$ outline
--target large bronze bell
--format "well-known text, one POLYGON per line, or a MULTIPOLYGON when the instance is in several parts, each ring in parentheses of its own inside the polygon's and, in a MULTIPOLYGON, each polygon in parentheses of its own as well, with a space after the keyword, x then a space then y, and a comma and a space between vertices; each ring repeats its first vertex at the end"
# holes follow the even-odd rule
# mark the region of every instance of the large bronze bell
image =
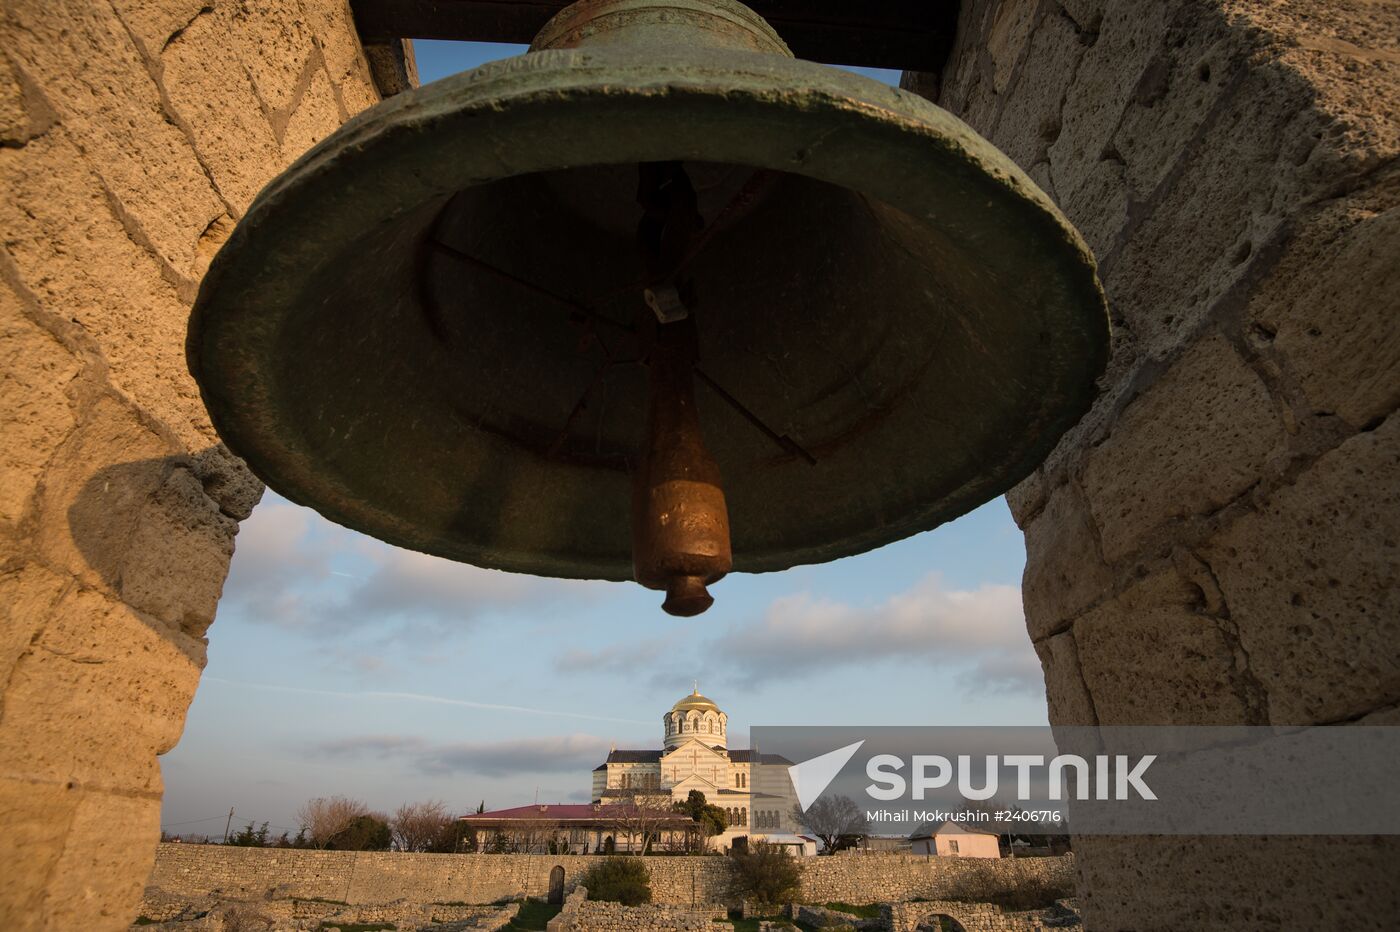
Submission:
POLYGON ((937 526, 1000 494, 1027 475, 1089 407, 1107 351, 1108 320, 1091 253, 1070 225, 1021 170, 955 118, 916 96, 843 71, 795 60, 764 20, 733 0, 582 0, 554 17, 527 53, 396 96, 352 120, 265 188, 212 264, 191 317, 187 356, 219 434, 270 487, 342 524, 401 546, 487 567, 552 576, 638 581, 667 591, 667 611, 692 615, 711 604, 705 587, 732 568, 739 571, 764 572, 856 554, 937 526))

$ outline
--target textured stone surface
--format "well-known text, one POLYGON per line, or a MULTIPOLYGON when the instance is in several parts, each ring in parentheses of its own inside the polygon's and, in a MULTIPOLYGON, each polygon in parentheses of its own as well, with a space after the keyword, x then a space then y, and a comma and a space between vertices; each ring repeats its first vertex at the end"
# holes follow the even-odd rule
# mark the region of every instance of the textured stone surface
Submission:
POLYGON ((1146 535, 1168 522, 1188 516, 1208 514, 1223 507, 1257 482, 1271 453, 1279 449, 1284 436, 1264 384, 1222 336, 1212 334, 1187 348, 1176 364, 1122 413, 1107 440, 1089 454, 1083 484, 1101 535, 1104 556, 1111 562, 1131 553, 1146 535))
POLYGON ((1245 660, 1232 643, 1230 627, 1207 614, 1200 590, 1181 578, 1174 570, 1168 570, 1132 584, 1124 593, 1075 620, 1073 631, 1081 674, 1093 699, 1100 725, 1226 724, 1260 721, 1261 696, 1245 668, 1245 660))
MULTIPOLYGON (((1400 397, 1396 264, 1400 188, 1393 162, 1400 149, 1400 6, 1357 0, 1279 3, 1071 0, 1040 4, 1022 52, 992 56, 993 24, 1019 21, 1025 4, 976 0, 963 6, 958 40, 941 79, 910 85, 938 88, 939 101, 1012 154, 1058 202, 1097 252, 1115 327, 1113 352, 1098 403, 1009 501, 1027 536, 1026 617, 1045 670, 1052 722, 1079 722, 1093 710, 1102 722, 1386 721, 1396 706, 1396 465, 1389 425, 1400 397), (1076 560, 1090 529, 1098 530, 1101 560, 1076 560)), ((1336 928, 1380 928, 1395 911, 1392 854, 1368 839, 1079 840, 1088 928, 1273 928, 1299 919, 1336 928)))
POLYGON ((1083 496, 1075 484, 1067 483, 1052 491, 1042 512, 1026 529, 1026 550, 1041 557, 1027 562, 1023 577, 1023 587, 1027 624, 1033 640, 1039 640, 1062 628, 1079 612, 1105 595, 1111 587, 1112 575, 1101 554, 1096 529, 1083 496))
POLYGON ((79 372, 80 362, 55 338, 26 317, 20 297, 7 283, 0 281, 0 435, 7 439, 0 451, 0 524, 13 524, 21 518, 35 491, 40 473, 76 422, 67 394, 68 385, 79 372))
POLYGON ((1266 837, 1195 836, 1146 838, 1083 837, 1075 842, 1081 871, 1080 900, 1086 930, 1151 929, 1227 930, 1287 928, 1301 920, 1318 928, 1379 931, 1393 929, 1393 917, 1400 908, 1400 885, 1393 884, 1394 864, 1400 848, 1395 837, 1270 836, 1266 837), (1151 904, 1152 915, 1143 916, 1144 904, 1151 904))
POLYGON ((1336 415, 1357 429, 1394 410, 1400 402, 1400 327, 1395 326, 1400 310, 1400 238, 1400 172, 1390 171, 1371 185, 1321 207, 1314 215, 1304 218, 1270 278, 1253 294, 1247 309, 1249 339, 1261 354, 1275 358, 1285 378, 1297 380, 1305 414, 1336 415))
POLYGON ((1377 707, 1400 702, 1400 514, 1400 418, 1392 415, 1377 430, 1359 434, 1320 458, 1292 484, 1276 491, 1256 511, 1243 517, 1216 536, 1202 554, 1213 569, 1255 673, 1268 689, 1270 719, 1276 723, 1308 723, 1334 721, 1359 716, 1377 707))
POLYGON ((215 439, 183 359, 188 306, 200 277, 246 203, 299 146, 332 130, 350 112, 377 100, 342 1, 320 0, 245 3, 228 0, 114 0, 110 3, 16 1, 0 17, 0 388, 0 814, 7 828, 0 843, 0 912, 8 929, 123 929, 133 917, 158 835, 160 777, 155 758, 176 742, 204 660, 203 634, 213 617, 237 526, 257 502, 262 487, 215 439), (322 49, 336 49, 337 74, 326 73, 322 49), (300 121, 294 138, 283 138, 293 117, 300 121))
MULTIPOLYGON (((148 884, 171 894, 196 897, 217 890, 230 897, 259 898, 266 894, 339 900, 352 904, 452 901, 484 903, 524 892, 540 896, 548 892, 550 871, 557 865, 564 868, 566 889, 573 890, 583 872, 598 861, 593 856, 491 855, 449 855, 242 848, 181 844, 160 844, 148 884)), ((907 854, 813 858, 804 861, 802 900, 819 903, 836 901, 865 904, 917 898, 996 896, 1031 882, 1073 887, 1074 856, 994 860, 920 857, 907 854)), ((707 856, 670 856, 647 858, 654 903, 682 905, 717 903, 738 905, 729 885, 732 872, 726 858, 707 856)))
POLYGON ((1097 716, 1080 664, 1077 645, 1073 633, 1066 632, 1037 642, 1035 648, 1042 665, 1046 687, 1046 698, 1050 721, 1064 725, 1097 725, 1097 716))

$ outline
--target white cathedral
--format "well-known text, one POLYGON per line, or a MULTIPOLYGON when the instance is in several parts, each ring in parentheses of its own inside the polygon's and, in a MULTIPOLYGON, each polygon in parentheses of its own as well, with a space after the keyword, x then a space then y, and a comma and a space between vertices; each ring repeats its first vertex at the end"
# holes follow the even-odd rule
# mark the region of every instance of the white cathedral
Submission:
POLYGON ((686 801, 691 790, 703 792, 708 802, 724 810, 729 828, 713 842, 725 848, 738 836, 782 835, 799 831, 790 814, 796 799, 786 769, 791 762, 776 755, 762 755, 763 767, 756 767, 758 753, 748 750, 730 750, 727 745, 727 716, 713 701, 699 693, 697 688, 679 701, 663 716, 664 746, 661 750, 614 750, 592 773, 592 802, 598 804, 620 803, 639 795, 667 796, 676 801, 686 801))

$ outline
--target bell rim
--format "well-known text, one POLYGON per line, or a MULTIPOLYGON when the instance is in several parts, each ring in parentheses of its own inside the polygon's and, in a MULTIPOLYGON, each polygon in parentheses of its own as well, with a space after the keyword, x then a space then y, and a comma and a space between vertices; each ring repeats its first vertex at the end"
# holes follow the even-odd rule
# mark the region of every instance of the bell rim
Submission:
MULTIPOLYGON (((942 159, 963 159, 1001 207, 1026 211, 1025 219, 1059 242, 1060 269, 1077 271, 1076 290, 1084 300, 1078 333, 1084 344, 1076 371, 1058 378, 1061 401, 1021 420, 1039 427, 1009 465, 970 476, 959 489, 901 520, 834 542, 735 554, 735 572, 769 572, 860 554, 937 527, 1004 493, 1031 474, 1090 408, 1097 393, 1095 382, 1107 364, 1109 341, 1107 307, 1092 254, 1073 226, 1023 171, 954 116, 915 95, 857 75, 798 60, 756 53, 710 53, 702 58, 653 63, 616 49, 544 50, 490 64, 399 95, 356 116, 274 179, 258 196, 212 262, 192 309, 187 340, 187 362, 218 434, 264 483, 291 501, 309 506, 331 521, 401 547, 483 567, 555 577, 630 580, 630 553, 596 560, 456 542, 447 547, 442 534, 425 533, 355 499, 350 489, 328 496, 335 483, 325 475, 300 478, 316 471, 263 448, 248 400, 260 398, 256 380, 234 384, 215 373, 223 367, 204 359, 204 349, 230 337, 247 309, 227 300, 229 281, 249 274, 247 242, 285 224, 294 227, 322 209, 304 195, 307 189, 355 173, 355 157, 376 146, 395 145, 395 135, 441 133, 443 125, 471 123, 481 139, 492 115, 534 107, 558 109, 558 119, 600 120, 600 104, 652 100, 675 106, 742 98, 752 105, 788 109, 796 93, 814 122, 849 119, 912 145, 936 145, 942 159), (719 81, 737 72, 745 79, 738 88, 719 81)), ((812 177, 877 197, 824 169, 821 160, 769 165, 761 159, 735 159, 739 162, 812 177)), ((473 185, 531 172, 628 160, 575 162, 557 157, 529 166, 511 165, 494 177, 472 178, 473 185)), ((468 185, 429 186, 423 192, 446 198, 468 185)), ((400 204, 400 214, 424 203, 400 204)), ((675 158, 696 157, 676 150, 675 158)))

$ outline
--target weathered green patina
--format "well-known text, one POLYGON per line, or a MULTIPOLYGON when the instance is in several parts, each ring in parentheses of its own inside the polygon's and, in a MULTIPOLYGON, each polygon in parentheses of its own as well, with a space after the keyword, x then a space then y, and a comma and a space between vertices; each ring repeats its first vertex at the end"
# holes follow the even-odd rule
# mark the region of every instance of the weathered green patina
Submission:
POLYGON ((722 472, 737 571, 768 571, 855 554, 930 529, 1002 493, 1029 473, 1088 408, 1107 354, 1108 316, 1090 252, 1070 225, 1020 169, 959 121, 921 98, 850 73, 792 59, 776 35, 750 10, 727 0, 585 0, 555 17, 530 52, 402 94, 360 115, 309 153, 263 191, 212 264, 192 315, 187 357, 221 437, 274 489, 340 523, 401 546, 487 567, 563 577, 630 579, 629 468, 639 456, 646 417, 646 372, 635 362, 648 310, 636 234, 638 163, 680 161, 693 181, 705 227, 684 270, 702 370, 696 398, 707 444, 722 472))

